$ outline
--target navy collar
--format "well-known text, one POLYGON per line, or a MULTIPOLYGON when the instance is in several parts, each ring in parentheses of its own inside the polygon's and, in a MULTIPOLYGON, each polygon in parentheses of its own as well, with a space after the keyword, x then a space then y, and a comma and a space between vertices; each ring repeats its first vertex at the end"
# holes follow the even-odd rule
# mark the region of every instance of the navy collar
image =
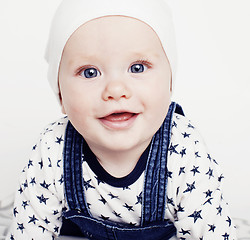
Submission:
POLYGON ((83 153, 85 156, 84 160, 86 161, 91 169, 96 175, 98 180, 102 182, 104 182, 112 186, 116 187, 125 188, 131 185, 135 182, 136 182, 143 172, 145 170, 149 153, 151 143, 149 146, 148 146, 139 159, 134 169, 127 176, 119 178, 113 176, 108 173, 101 165, 94 154, 91 150, 86 142, 84 142, 83 147, 83 153))

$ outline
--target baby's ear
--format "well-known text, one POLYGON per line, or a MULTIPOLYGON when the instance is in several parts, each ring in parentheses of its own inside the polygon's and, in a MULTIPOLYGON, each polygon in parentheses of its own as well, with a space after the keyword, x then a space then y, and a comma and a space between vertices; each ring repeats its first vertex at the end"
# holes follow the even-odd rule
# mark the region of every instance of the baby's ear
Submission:
POLYGON ((59 93, 59 97, 61 106, 61 111, 63 114, 67 114, 66 113, 62 99, 61 93, 59 93))
POLYGON ((170 84, 170 92, 172 95, 173 86, 171 85, 173 85, 172 81, 172 77, 171 75, 170 84))
POLYGON ((61 112, 66 115, 66 112, 63 104, 61 104, 61 112))

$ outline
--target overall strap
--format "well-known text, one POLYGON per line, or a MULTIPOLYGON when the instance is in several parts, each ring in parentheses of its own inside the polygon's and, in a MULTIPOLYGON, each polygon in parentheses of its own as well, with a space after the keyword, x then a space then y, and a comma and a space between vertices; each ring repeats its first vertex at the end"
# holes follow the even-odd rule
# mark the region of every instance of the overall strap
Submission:
POLYGON ((64 180, 66 196, 69 207, 72 210, 78 210, 87 215, 89 215, 88 210, 85 199, 84 193, 82 171, 82 163, 83 157, 82 148, 84 139, 75 129, 69 121, 67 125, 66 130, 64 148, 64 180))
POLYGON ((167 181, 170 174, 167 169, 167 158, 171 135, 172 121, 173 115, 175 111, 179 114, 184 115, 182 108, 178 105, 176 103, 172 102, 170 106, 166 117, 162 125, 155 135, 152 140, 151 149, 148 157, 148 161, 145 173, 144 191, 142 211, 141 225, 143 226, 148 224, 151 222, 164 221, 166 203, 167 181))

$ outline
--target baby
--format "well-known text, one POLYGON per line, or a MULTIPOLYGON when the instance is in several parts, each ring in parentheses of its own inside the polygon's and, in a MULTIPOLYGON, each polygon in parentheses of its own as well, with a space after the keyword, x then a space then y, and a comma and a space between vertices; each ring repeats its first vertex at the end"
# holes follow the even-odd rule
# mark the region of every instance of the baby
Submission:
POLYGON ((71 234, 99 240, 108 239, 126 240, 131 239, 155 240, 162 239, 214 239, 219 240, 236 239, 234 226, 222 193, 222 183, 223 177, 216 162, 207 151, 202 139, 194 126, 185 116, 180 106, 171 101, 171 97, 176 67, 176 56, 173 26, 169 9, 164 0, 63 0, 53 20, 46 56, 49 66, 49 80, 66 117, 48 125, 41 134, 38 142, 33 146, 32 155, 22 173, 14 207, 14 217, 7 239, 27 240, 54 239, 61 234, 71 234))

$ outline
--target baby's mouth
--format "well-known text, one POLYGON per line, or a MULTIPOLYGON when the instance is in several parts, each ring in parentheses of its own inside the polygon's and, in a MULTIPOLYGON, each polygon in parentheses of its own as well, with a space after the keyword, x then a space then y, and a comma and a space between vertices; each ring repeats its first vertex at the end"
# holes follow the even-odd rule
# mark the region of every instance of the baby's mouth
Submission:
POLYGON ((112 112, 108 114, 103 117, 99 118, 99 119, 102 124, 102 125, 111 130, 124 130, 128 129, 132 127, 137 118, 140 113, 136 113, 124 111, 120 110, 122 111, 118 111, 112 112))
POLYGON ((112 122, 118 122, 127 121, 136 115, 137 115, 136 113, 126 112, 116 112, 118 113, 113 113, 101 118, 101 119, 112 122))

